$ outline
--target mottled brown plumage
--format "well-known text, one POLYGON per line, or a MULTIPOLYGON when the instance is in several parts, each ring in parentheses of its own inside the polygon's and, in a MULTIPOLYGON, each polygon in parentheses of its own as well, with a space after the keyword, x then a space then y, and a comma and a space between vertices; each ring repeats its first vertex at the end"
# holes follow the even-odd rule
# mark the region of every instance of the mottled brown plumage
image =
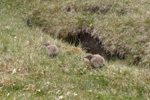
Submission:
POLYGON ((94 67, 94 69, 95 69, 105 66, 105 59, 101 56, 97 54, 95 55, 89 54, 87 55, 83 58, 87 58, 91 63, 94 67))
POLYGON ((46 49, 51 58, 53 58, 59 51, 58 47, 56 45, 48 43, 43 44, 46 46, 46 49))

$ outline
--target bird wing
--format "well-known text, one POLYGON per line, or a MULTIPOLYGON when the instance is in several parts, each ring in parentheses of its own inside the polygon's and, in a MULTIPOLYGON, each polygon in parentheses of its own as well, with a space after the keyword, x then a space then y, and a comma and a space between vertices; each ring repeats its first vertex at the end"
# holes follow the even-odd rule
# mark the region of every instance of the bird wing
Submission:
POLYGON ((47 48, 47 52, 50 54, 53 52, 51 46, 48 46, 47 48))
POLYGON ((93 67, 99 67, 100 65, 98 59, 97 61, 97 57, 96 59, 95 57, 91 59, 91 63, 95 66, 93 67))
POLYGON ((58 48, 54 45, 53 44, 52 50, 54 54, 58 53, 58 48))

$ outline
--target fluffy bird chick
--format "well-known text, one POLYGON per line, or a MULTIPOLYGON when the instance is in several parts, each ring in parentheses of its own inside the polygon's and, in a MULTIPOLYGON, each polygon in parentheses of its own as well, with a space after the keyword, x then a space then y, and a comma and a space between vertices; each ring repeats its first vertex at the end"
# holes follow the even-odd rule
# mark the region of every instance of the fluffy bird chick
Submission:
POLYGON ((94 67, 95 71, 97 68, 100 68, 104 66, 105 66, 105 59, 101 56, 97 54, 95 55, 89 54, 84 57, 84 58, 88 59, 94 67))
POLYGON ((43 44, 45 45, 48 53, 50 57, 50 58, 54 58, 55 55, 56 57, 56 55, 59 51, 58 47, 56 45, 48 43, 43 44))

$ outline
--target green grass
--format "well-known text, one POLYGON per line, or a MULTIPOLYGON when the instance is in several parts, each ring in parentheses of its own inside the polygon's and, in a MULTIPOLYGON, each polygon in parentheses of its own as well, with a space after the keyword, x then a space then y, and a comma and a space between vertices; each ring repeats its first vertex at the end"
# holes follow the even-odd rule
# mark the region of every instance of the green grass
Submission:
POLYGON ((90 35, 97 38, 101 41, 103 45, 105 50, 110 52, 112 56, 113 55, 125 56, 127 63, 138 64, 142 67, 143 66, 149 67, 150 61, 149 51, 150 31, 149 29, 150 25, 150 1, 148 0, 111 0, 94 0, 90 1, 82 0, 58 0, 60 1, 53 0, 49 1, 49 0, 42 1, 38 0, 30 1, 32 0, 26 1, 16 1, 15 3, 9 0, 11 6, 17 5, 15 9, 19 8, 24 13, 25 20, 29 19, 30 23, 34 26, 38 26, 42 29, 47 33, 53 35, 51 36, 57 37, 62 39, 66 39, 69 34, 73 36, 79 34, 83 29, 87 30, 91 28, 89 24, 93 24, 93 31, 90 35), (22 5, 21 7, 18 5, 22 5))
POLYGON ((139 65, 142 67, 149 67, 150 63, 150 57, 149 53, 150 45, 149 40, 150 42, 150 28, 149 30, 150 24, 150 0, 141 0, 143 1, 135 0, 94 0, 90 1, 82 0, 58 0, 60 1, 52 0, 51 1, 47 0, 43 1, 39 0, 18 0, 14 1, 10 0, 5 1, 3 0, 1 8, 6 7, 11 10, 14 11, 14 10, 18 11, 18 14, 21 14, 24 19, 29 21, 31 26, 39 26, 44 32, 49 34, 54 37, 57 37, 61 39, 65 39, 69 36, 75 36, 79 34, 84 30, 88 30, 91 29, 90 24, 93 24, 92 28, 93 32, 88 33, 93 37, 98 39, 101 41, 105 51, 110 52, 111 55, 118 55, 121 57, 125 56, 126 60, 129 64, 134 64, 139 65))
MULTIPOLYGON (((24 15, 22 12, 28 9, 22 8, 16 9, 21 6, 13 6, 16 5, 20 5, 22 4, 20 0, 13 1, 9 0, 5 3, 9 3, 5 7, 1 9, 0 14, 0 48, 0 99, 5 100, 9 99, 10 100, 14 99, 19 100, 35 99, 48 100, 54 100, 63 97, 64 100, 112 100, 127 100, 131 99, 142 100, 149 100, 150 96, 150 78, 149 69, 146 69, 135 66, 130 66, 125 64, 120 61, 110 61, 102 70, 95 71, 90 68, 90 65, 85 62, 83 58, 85 53, 80 47, 76 47, 69 45, 71 44, 64 43, 60 40, 51 37, 47 34, 43 33, 38 27, 29 28, 24 21, 22 17, 24 15), (54 59, 49 59, 49 56, 47 55, 45 47, 42 44, 48 41, 54 43, 61 49, 59 55, 54 59)), ((52 0, 52 2, 56 3, 55 0, 52 0)), ((4 7, 4 2, 1 7, 4 7)))

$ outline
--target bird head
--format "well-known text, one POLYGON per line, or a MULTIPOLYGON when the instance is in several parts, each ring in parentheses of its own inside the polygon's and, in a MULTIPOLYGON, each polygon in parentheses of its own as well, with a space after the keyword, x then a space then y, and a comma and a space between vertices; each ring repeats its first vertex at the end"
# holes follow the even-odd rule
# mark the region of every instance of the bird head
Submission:
POLYGON ((42 45, 46 46, 46 47, 50 45, 50 43, 45 43, 42 45))
POLYGON ((89 54, 83 57, 89 60, 91 60, 92 56, 93 58, 92 54, 89 54))

